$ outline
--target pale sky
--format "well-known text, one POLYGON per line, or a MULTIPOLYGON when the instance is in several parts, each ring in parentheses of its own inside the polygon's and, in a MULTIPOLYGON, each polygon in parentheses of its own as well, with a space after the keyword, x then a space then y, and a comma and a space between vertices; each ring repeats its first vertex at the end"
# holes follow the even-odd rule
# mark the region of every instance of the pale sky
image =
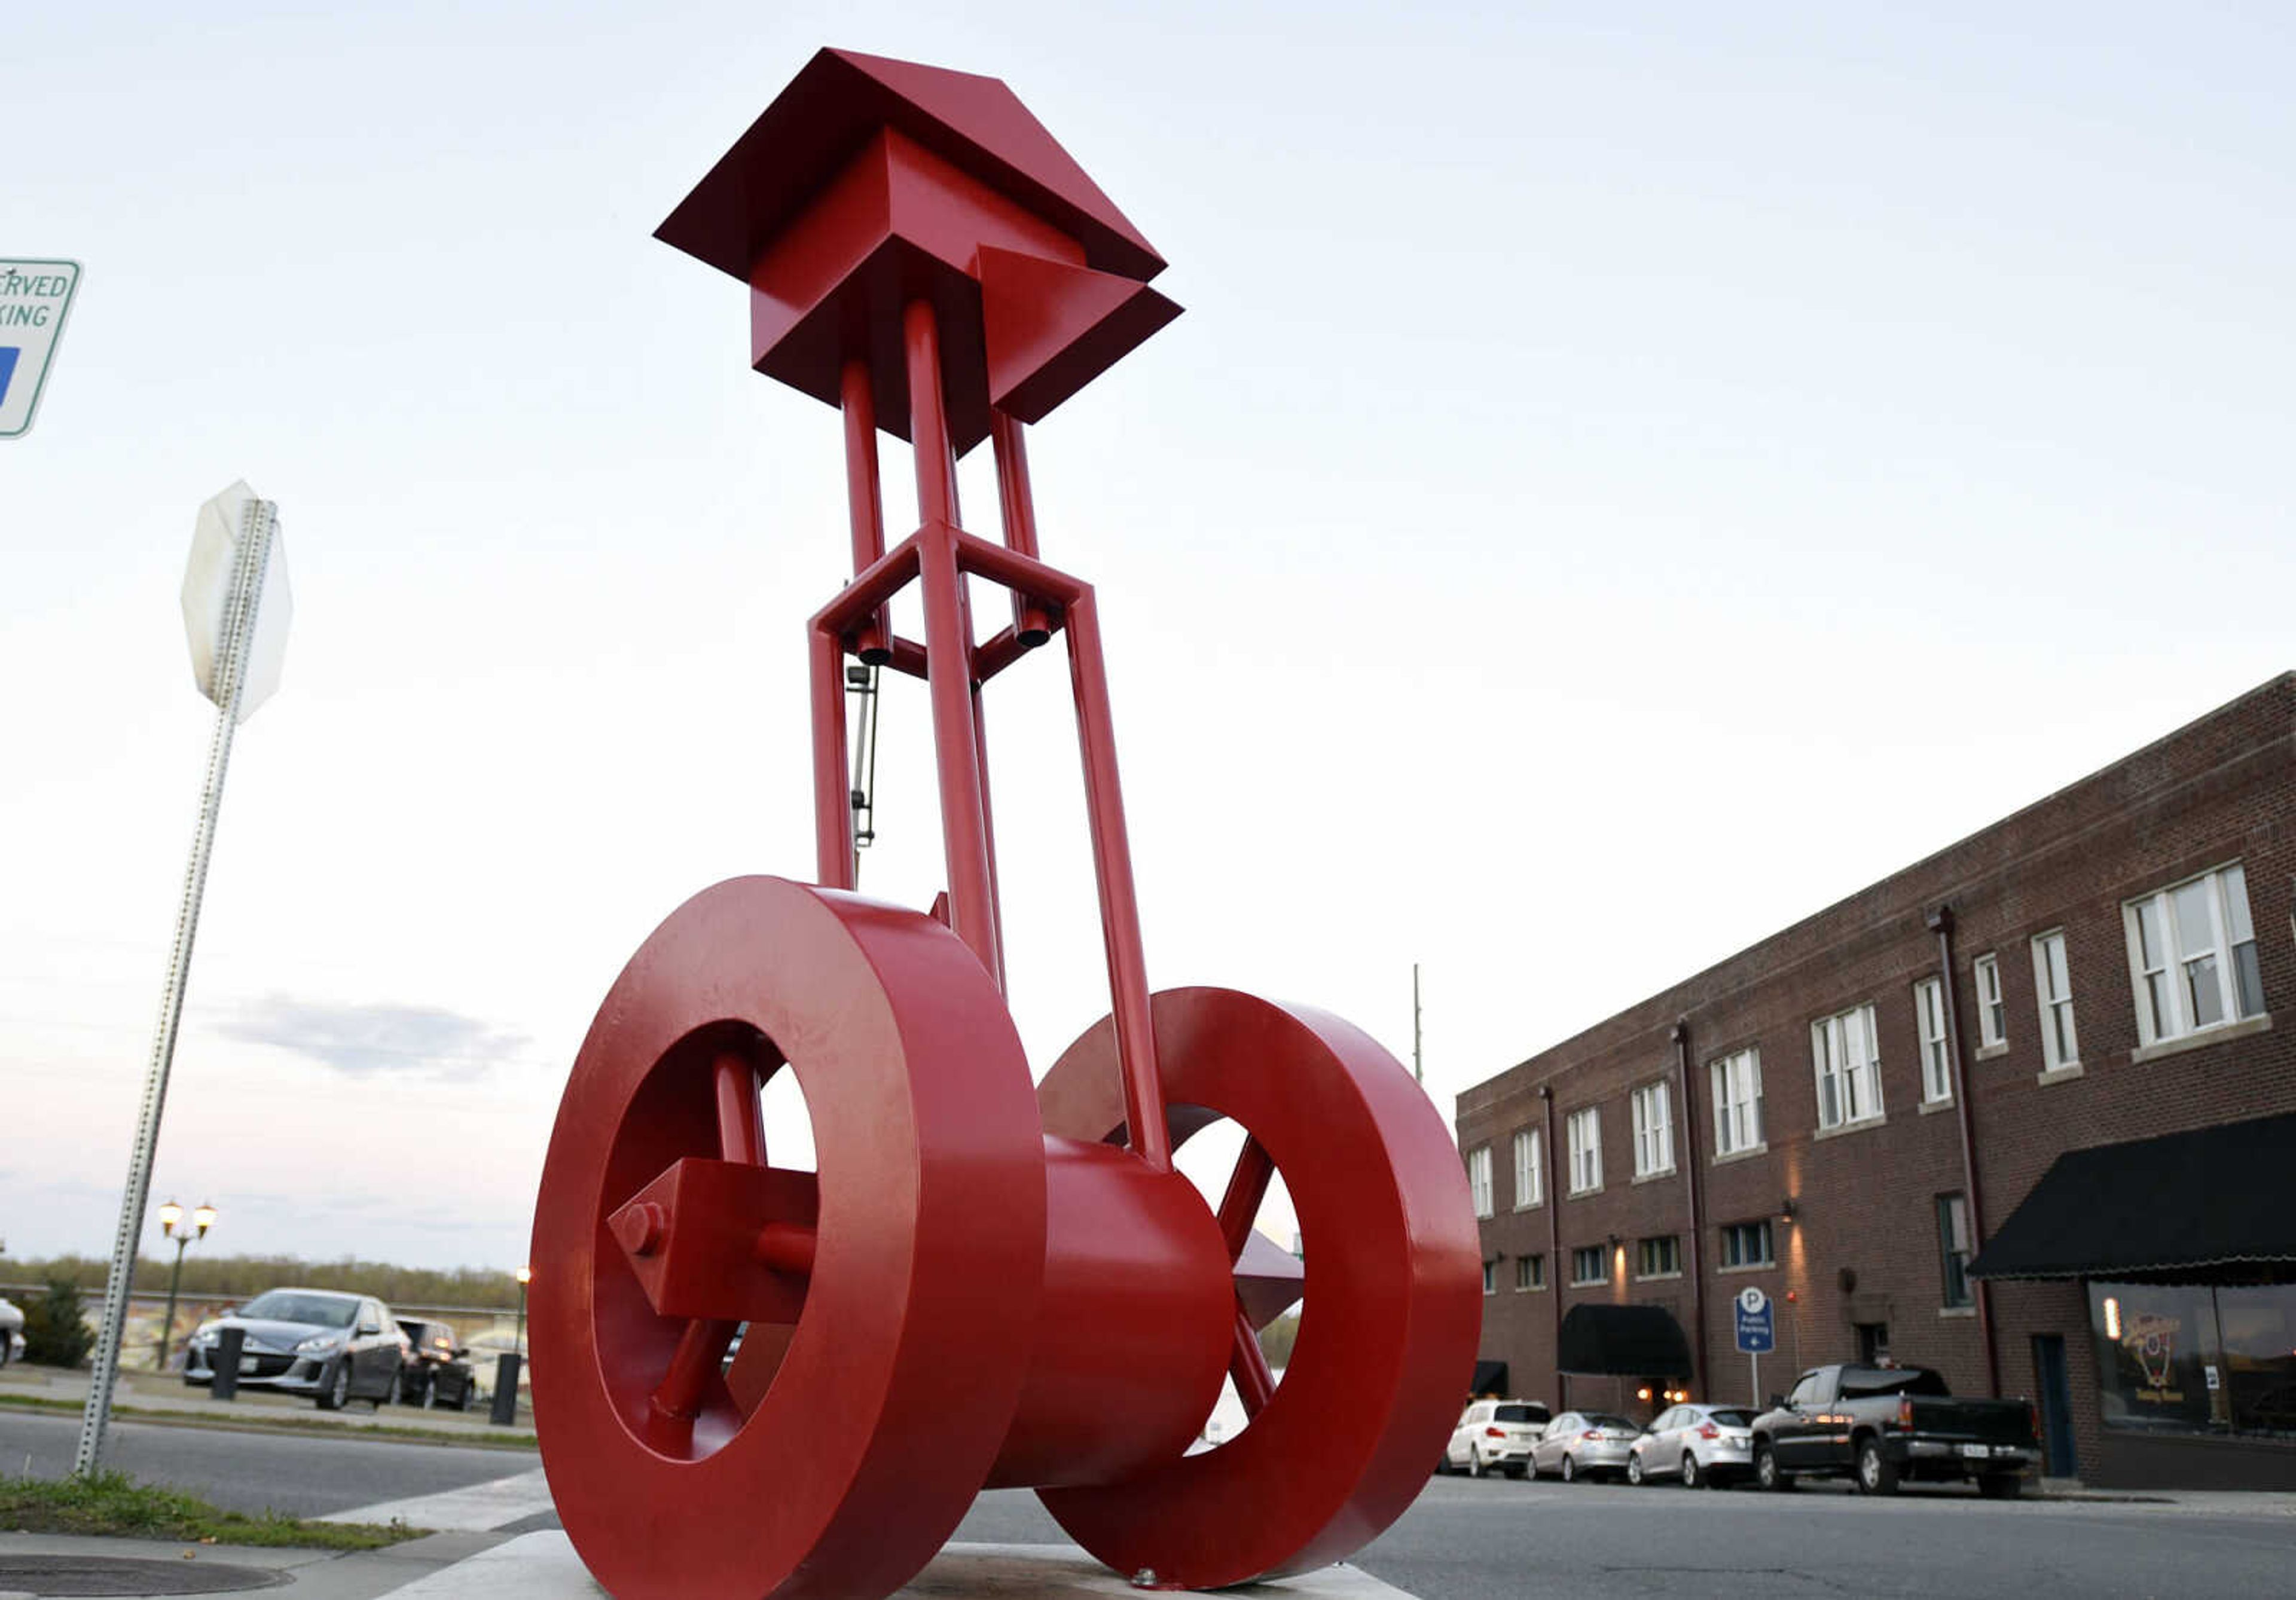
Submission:
MULTIPOLYGON (((0 446, 0 680, 12 685, 0 816, 0 1232, 11 1257, 109 1251, 213 717, 193 688, 176 603, 197 505, 239 477, 279 504, 297 607, 282 688, 238 740, 152 1194, 221 1208, 211 1249, 510 1267, 521 1258, 563 1071, 619 966, 677 902, 726 875, 811 871, 801 625, 846 574, 835 415, 748 371, 743 291, 649 234, 817 45, 829 43, 1004 77, 1174 265, 1159 283, 1187 312, 1032 434, 1046 556, 1099 586, 1153 982, 1226 984, 1339 1010, 1409 1059, 1411 964, 1425 964, 1427 1086, 1447 1122, 1457 1091, 2295 666, 2289 442, 2296 418, 2296 26, 2283 5, 844 5, 491 4, 20 6, 6 28, 0 256, 77 258, 86 275, 35 429, 0 446)), ((1064 670, 1048 656, 996 683, 989 709, 1015 1016, 1037 1072, 1106 1008, 1064 670)), ((941 882, 921 689, 889 695, 870 891, 922 907, 941 882)), ((972 527, 996 531, 985 449, 964 469, 972 527)), ((889 520, 906 527, 908 459, 887 440, 889 520)))

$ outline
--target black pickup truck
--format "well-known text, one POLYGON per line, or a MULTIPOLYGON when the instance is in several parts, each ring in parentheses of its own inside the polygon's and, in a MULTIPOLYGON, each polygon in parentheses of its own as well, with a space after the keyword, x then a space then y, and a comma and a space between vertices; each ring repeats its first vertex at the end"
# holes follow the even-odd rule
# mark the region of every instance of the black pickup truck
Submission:
POLYGON ((1753 1421, 1751 1444, 1756 1481, 1764 1489, 1788 1490, 1799 1477, 1850 1475, 1864 1494, 1891 1495, 1903 1481, 1957 1481, 1974 1479, 1981 1494, 1993 1498, 2013 1497, 2039 1458, 2037 1415, 2030 1401, 1956 1399, 1934 1370, 1904 1366, 1827 1366, 1804 1372, 1790 1393, 1753 1421))

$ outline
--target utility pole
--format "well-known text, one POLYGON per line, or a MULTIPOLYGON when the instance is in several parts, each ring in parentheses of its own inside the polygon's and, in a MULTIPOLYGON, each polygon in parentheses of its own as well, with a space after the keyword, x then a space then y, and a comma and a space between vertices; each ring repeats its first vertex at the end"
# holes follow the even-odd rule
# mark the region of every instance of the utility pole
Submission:
POLYGON ((217 710, 195 838, 179 905, 173 952, 163 991, 109 1273, 105 1302, 73 1475, 87 1478, 99 1468, 118 1372, 127 1311, 199 917, 234 730, 276 687, 291 609, 283 555, 275 555, 278 509, 240 481, 201 506, 182 598, 195 678, 217 710))
POLYGON ((1422 1053, 1420 964, 1414 961, 1413 967, 1414 1067, 1415 1080, 1423 1087, 1423 1065, 1422 1053))

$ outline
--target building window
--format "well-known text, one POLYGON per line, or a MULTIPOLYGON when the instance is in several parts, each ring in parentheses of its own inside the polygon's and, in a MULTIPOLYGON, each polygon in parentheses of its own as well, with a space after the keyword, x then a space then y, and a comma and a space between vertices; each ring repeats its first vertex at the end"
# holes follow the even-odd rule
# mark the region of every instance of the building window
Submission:
POLYGON ((1974 1296, 1966 1268, 1974 1253, 1965 1196, 1957 1193, 1938 1196, 1936 1202, 1937 1223, 1942 1268, 1943 1303, 1948 1308, 1964 1308, 1974 1304, 1974 1296))
POLYGON ((2062 928, 2036 937, 2031 945, 2046 1067, 2052 1071, 2079 1063, 2064 934, 2062 928))
POLYGON ((1630 1099, 1635 1145, 1636 1174, 1638 1177, 1673 1171, 1675 1164, 1671 1131, 1669 1086, 1663 1080, 1635 1090, 1630 1099))
POLYGON ((1772 1224, 1768 1218, 1726 1226, 1721 1230, 1720 1266, 1726 1268, 1766 1267, 1774 1265, 1772 1224))
POLYGON ((1882 1117, 1882 1106, 1874 1007, 1869 1003, 1812 1023, 1812 1052, 1816 1081, 1820 1128, 1833 1128, 1882 1117))
POLYGON ((1679 1236, 1666 1235, 1640 1239, 1637 1248, 1637 1276, 1644 1278, 1680 1276, 1682 1269, 1679 1236))
POLYGON ((2005 1012, 1997 956, 1988 953, 1977 958, 1974 967, 1981 1047, 1991 1048, 2006 1044, 2005 1012))
POLYGON ((1515 1133, 1513 1143, 1514 1174, 1514 1208, 1520 1210, 1538 1204, 1543 1198, 1541 1136, 1536 1129, 1515 1133))
POLYGON ((2236 864, 2125 905, 2124 908, 2140 1032, 2145 1045, 2179 1038, 2264 1012, 2260 971, 2242 866, 2236 864))
POLYGON ((1493 1194, 1492 1160, 1490 1148, 1487 1145, 1470 1152, 1467 1158, 1467 1168, 1475 1217, 1488 1219, 1494 1215, 1493 1194))
POLYGON ((1913 989, 1920 1043, 1923 1074, 1923 1102, 1935 1104, 1951 1098, 1953 1085, 1948 1050, 1942 981, 1939 978, 1921 980, 1913 989))
POLYGON ((1546 1286, 1545 1262, 1543 1255, 1526 1255, 1516 1258, 1515 1289, 1519 1292, 1543 1290, 1546 1286))
POLYGON ((1606 1249, 1601 1245, 1574 1248, 1572 1254, 1572 1284, 1577 1286, 1598 1285, 1608 1282, 1608 1259, 1606 1249))
POLYGON ((2251 1281, 2190 1285, 2089 1281, 2087 1286, 2099 1381, 2101 1421, 2108 1428, 2162 1433, 2238 1434, 2296 1439, 2296 1415, 2287 1398, 2296 1391, 2296 1284, 2251 1281))
POLYGON ((1761 1076, 1759 1049, 1750 1047, 1717 1060, 1710 1064, 1715 1124, 1715 1149, 1717 1155, 1726 1155, 1760 1146, 1764 1141, 1761 1076))
POLYGON ((1482 1264, 1482 1292, 1486 1295, 1495 1294, 1496 1283, 1496 1273, 1495 1261, 1485 1260, 1482 1264))
POLYGON ((1570 1113, 1567 1120, 1571 1194, 1591 1193, 1603 1187, 1603 1177, 1599 1107, 1590 1107, 1570 1113))

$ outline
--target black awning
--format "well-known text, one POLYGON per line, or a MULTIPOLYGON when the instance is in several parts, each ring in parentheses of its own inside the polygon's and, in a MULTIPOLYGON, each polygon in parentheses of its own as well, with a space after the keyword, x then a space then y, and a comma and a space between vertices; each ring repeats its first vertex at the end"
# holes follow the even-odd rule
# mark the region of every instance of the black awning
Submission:
POLYGON ((2249 1263, 2296 1261, 2296 1114, 2288 1114, 2061 1154, 1971 1263, 1971 1276, 1996 1279, 2072 1278, 2249 1263))
POLYGON ((1477 1360, 1470 1391, 1471 1396, 1506 1398, 1510 1395, 1508 1363, 1498 1361, 1477 1360))
POLYGON ((1685 1334, 1673 1315, 1660 1307, 1587 1303, 1573 1307, 1565 1316, 1560 1330, 1556 1366, 1561 1373, 1662 1378, 1692 1376, 1691 1363, 1685 1334))

